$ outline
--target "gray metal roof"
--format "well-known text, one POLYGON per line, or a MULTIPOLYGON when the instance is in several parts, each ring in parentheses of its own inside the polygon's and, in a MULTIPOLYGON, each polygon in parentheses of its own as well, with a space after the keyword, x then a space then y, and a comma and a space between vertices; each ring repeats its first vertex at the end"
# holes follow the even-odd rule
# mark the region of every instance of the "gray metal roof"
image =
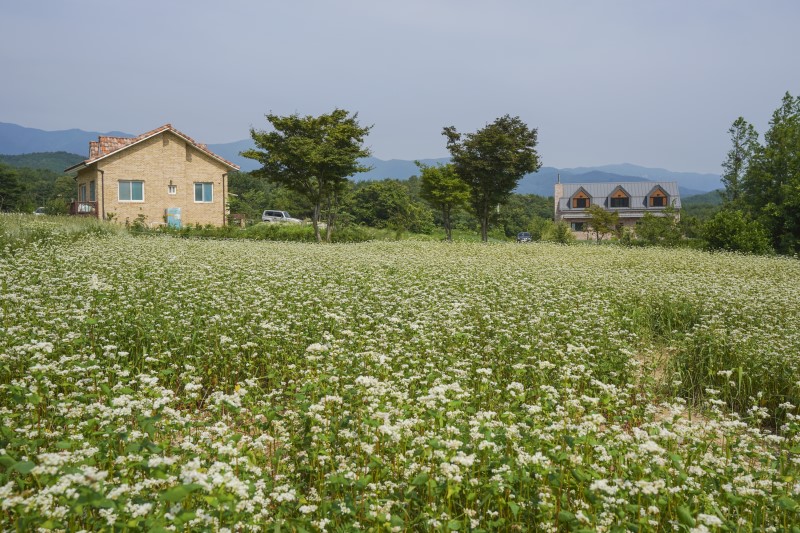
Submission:
POLYGON ((663 181, 642 181, 640 182, 615 182, 593 183, 563 183, 563 195, 559 202, 559 210, 563 212, 579 211, 570 207, 569 199, 582 188, 597 204, 609 209, 608 198, 617 187, 621 187, 630 197, 630 208, 613 208, 621 213, 628 211, 646 211, 660 209, 647 207, 647 198, 657 187, 661 187, 668 196, 669 204, 680 210, 681 206, 680 194, 677 182, 663 181))

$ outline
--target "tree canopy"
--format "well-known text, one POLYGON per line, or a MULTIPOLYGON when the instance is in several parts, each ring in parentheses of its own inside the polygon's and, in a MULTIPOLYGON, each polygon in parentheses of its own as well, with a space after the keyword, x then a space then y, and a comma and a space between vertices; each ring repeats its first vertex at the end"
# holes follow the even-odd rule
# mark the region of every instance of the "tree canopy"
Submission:
POLYGON ((451 216, 454 211, 465 205, 469 197, 469 186, 458 177, 453 164, 429 166, 416 161, 416 164, 420 170, 421 176, 421 197, 441 213, 447 241, 452 241, 452 223, 451 216))
POLYGON ((358 161, 370 155, 370 151, 362 145, 372 126, 363 127, 358 122, 358 115, 339 108, 330 113, 317 116, 301 116, 297 114, 282 116, 271 114, 265 115, 274 131, 260 131, 251 128, 251 136, 258 148, 245 151, 240 155, 259 161, 262 165, 259 174, 304 196, 313 206, 312 221, 317 241, 321 242, 320 219, 324 211, 327 217, 327 241, 333 229, 340 195, 346 184, 348 176, 370 170, 358 161))
MULTIPOLYGON (((764 144, 759 143, 755 130, 740 117, 731 128, 733 146, 723 166, 725 170, 726 197, 730 202, 728 209, 740 210, 747 215, 744 220, 756 222, 766 229, 773 248, 782 253, 800 253, 800 177, 800 97, 793 97, 788 91, 783 97, 780 107, 773 113, 769 128, 764 137, 764 144)), ((737 217, 731 227, 744 227, 737 217)))
POLYGON ((541 165, 536 149, 538 132, 535 128, 529 128, 520 118, 506 115, 474 133, 460 134, 454 126, 444 127, 443 133, 447 138, 447 147, 451 154, 454 167, 457 174, 470 188, 470 203, 481 225, 481 237, 483 241, 488 241, 488 225, 492 210, 507 199, 524 175, 538 170, 541 165))

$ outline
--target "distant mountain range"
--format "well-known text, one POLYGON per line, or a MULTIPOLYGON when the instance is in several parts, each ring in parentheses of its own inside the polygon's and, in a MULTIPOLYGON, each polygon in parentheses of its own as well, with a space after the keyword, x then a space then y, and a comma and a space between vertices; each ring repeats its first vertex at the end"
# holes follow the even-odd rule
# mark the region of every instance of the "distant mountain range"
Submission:
MULTIPOLYGON (((559 177, 563 183, 621 181, 677 181, 683 198, 722 188, 720 175, 683 172, 675 172, 664 169, 643 167, 627 163, 622 164, 559 169, 552 167, 543 167, 538 172, 526 175, 520 182, 515 192, 523 194, 534 194, 552 197, 553 187, 559 177)), ((99 135, 126 137, 135 136, 122 132, 89 132, 77 129, 54 131, 47 131, 0 122, 0 154, 15 155, 37 152, 66 152, 87 158, 89 142, 97 139, 99 135)), ((414 161, 393 159, 385 160, 369 157, 363 161, 372 170, 353 176, 356 181, 390 178, 405 179, 419 173, 414 161)), ((260 167, 256 161, 241 157, 238 153, 254 147, 252 140, 246 139, 229 143, 207 145, 209 149, 222 157, 239 165, 244 172, 260 167)), ((448 163, 448 158, 419 160, 428 165, 448 163)))

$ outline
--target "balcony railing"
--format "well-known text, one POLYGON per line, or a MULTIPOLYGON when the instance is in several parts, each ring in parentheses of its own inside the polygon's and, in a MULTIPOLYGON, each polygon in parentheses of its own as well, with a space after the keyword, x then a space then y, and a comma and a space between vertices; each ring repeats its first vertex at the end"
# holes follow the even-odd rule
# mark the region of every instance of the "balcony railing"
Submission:
POLYGON ((83 201, 73 201, 70 205, 70 209, 69 211, 70 215, 89 216, 97 217, 97 202, 83 201))

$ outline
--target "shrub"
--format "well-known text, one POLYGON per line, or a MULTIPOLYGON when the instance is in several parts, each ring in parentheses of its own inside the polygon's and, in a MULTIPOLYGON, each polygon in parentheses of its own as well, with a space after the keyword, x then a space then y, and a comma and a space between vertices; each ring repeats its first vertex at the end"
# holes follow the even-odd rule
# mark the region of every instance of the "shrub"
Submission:
POLYGON ((542 237, 543 240, 564 244, 568 244, 576 240, 576 239, 570 228, 569 224, 563 221, 560 221, 547 228, 542 237))
POLYGON ((739 210, 727 209, 719 212, 706 223, 703 229, 703 234, 709 250, 722 250, 758 254, 767 254, 772 253, 769 237, 764 227, 757 221, 751 219, 739 210))

